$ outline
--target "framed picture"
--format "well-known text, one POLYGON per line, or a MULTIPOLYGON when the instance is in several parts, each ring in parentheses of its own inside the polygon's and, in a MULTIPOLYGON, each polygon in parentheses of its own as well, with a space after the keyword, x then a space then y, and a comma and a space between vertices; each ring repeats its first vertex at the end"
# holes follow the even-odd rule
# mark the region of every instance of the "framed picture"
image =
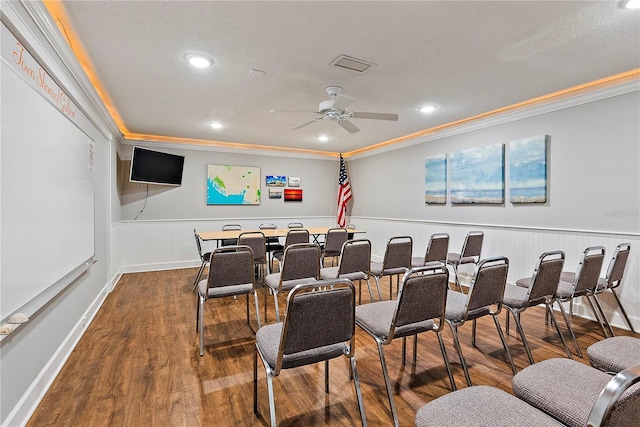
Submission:
POLYGON ((288 182, 288 186, 291 187, 300 187, 300 177, 289 177, 288 182))
POLYGON ((504 144, 496 144, 489 146, 481 147, 450 153, 450 195, 452 204, 504 204, 504 144))
POLYGON ((446 154, 437 155, 425 158, 425 204, 446 204, 447 180, 447 159, 446 154))
POLYGON ((509 142, 509 189, 510 201, 513 204, 526 203, 546 203, 547 199, 547 148, 551 136, 545 135, 544 135, 509 142))
POLYGON ((286 186, 287 178, 286 176, 272 175, 267 175, 266 178, 266 186, 269 186, 282 187, 286 186))
POLYGON ((288 189, 284 189, 284 201, 290 201, 301 202, 302 200, 302 189, 292 189, 286 188, 288 189))
POLYGON ((259 167, 236 166, 222 165, 207 165, 207 205, 259 205, 261 193, 261 180, 259 167))
POLYGON ((279 188, 270 188, 268 194, 270 199, 281 199, 282 197, 283 190, 279 188))

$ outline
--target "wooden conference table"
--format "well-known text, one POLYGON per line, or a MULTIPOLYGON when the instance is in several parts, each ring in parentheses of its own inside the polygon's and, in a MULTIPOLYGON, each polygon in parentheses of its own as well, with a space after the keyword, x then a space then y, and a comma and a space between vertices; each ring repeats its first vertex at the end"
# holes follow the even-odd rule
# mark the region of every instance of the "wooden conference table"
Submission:
MULTIPOLYGON (((290 230, 295 230, 299 228, 280 228, 276 229, 243 230, 210 231, 197 232, 198 236, 204 241, 209 241, 216 240, 218 245, 221 240, 226 239, 237 239, 241 233, 252 232, 262 232, 267 237, 285 237, 290 230)), ((314 242, 318 242, 318 237, 327 234, 329 229, 337 227, 305 227, 304 229, 308 231, 314 242)), ((365 233, 365 230, 351 229, 347 229, 349 234, 361 233, 365 233)))

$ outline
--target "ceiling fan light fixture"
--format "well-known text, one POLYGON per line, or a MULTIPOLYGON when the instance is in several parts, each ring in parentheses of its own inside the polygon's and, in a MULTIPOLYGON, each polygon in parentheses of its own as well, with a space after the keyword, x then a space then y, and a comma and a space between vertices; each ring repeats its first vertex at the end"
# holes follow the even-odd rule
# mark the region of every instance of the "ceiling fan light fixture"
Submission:
POLYGON ((211 65, 213 61, 209 58, 203 55, 195 54, 190 54, 186 56, 187 61, 194 67, 204 69, 202 68, 207 68, 211 65))
POLYGON ((428 114, 433 112, 436 110, 437 106, 433 105, 425 105, 418 108, 421 113, 428 114))
POLYGON ((224 124, 220 122, 214 121, 208 123, 209 126, 214 129, 220 129, 224 127, 224 124))

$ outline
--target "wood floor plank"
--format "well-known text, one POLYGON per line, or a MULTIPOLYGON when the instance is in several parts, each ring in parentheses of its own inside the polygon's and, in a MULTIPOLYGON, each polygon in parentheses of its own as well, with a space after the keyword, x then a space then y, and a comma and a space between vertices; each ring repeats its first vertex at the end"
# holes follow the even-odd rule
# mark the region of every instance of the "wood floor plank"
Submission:
MULTIPOLYGON (((205 306, 205 349, 203 358, 199 356, 199 339, 195 329, 196 298, 191 286, 197 268, 156 272, 125 274, 106 300, 30 420, 27 426, 261 426, 268 425, 269 411, 264 367, 258 362, 260 418, 253 415, 253 357, 256 322, 253 298, 249 299, 251 325, 246 324, 246 300, 243 296, 206 301, 205 306)), ((330 394, 324 394, 324 364, 319 364, 284 371, 273 380, 277 417, 280 426, 359 426, 359 413, 346 359, 337 359, 330 362, 330 394)), ((449 392, 450 386, 436 334, 426 333, 419 336, 417 364, 412 363, 412 339, 407 339, 407 365, 401 365, 402 341, 398 339, 384 348, 399 418, 402 426, 412 426, 419 406, 449 392)), ((512 371, 491 318, 478 319, 477 347, 471 347, 471 324, 465 324, 458 331, 473 383, 494 386, 511 393, 512 371)), ((357 328, 356 359, 369 426, 390 426, 391 418, 376 343, 367 335, 357 328)), ((535 361, 566 356, 554 327, 544 324, 544 309, 535 306, 522 314, 522 321, 535 361)), ((591 344, 603 338, 598 323, 574 317, 573 325, 583 352, 591 344)), ((467 386, 453 342, 451 332, 446 326, 442 333, 458 389, 467 386)), ((512 321, 511 332, 506 338, 518 370, 528 366, 528 359, 512 321)), ((260 315, 264 316, 265 297, 270 321, 275 321, 273 298, 260 292, 260 315)), ((388 280, 382 280, 383 297, 388 298, 388 280)), ((286 305, 286 295, 279 297, 281 312, 286 305)), ((616 334, 633 335, 628 331, 616 329, 616 334)), ((588 359, 574 357, 587 365, 588 359)), ((502 314, 500 320, 504 329, 505 322, 502 314)), ((363 303, 370 303, 366 294, 363 303)))

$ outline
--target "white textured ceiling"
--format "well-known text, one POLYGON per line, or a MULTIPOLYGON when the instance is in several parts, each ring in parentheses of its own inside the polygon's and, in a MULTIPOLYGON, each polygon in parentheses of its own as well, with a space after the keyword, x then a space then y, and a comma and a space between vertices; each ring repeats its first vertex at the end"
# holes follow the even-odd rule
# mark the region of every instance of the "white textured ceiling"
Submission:
POLYGON ((64 5, 72 28, 82 43, 102 84, 130 133, 341 152, 347 152, 640 67, 640 11, 621 9, 617 1, 314 1, 66 1, 64 5), (342 86, 346 95, 355 98, 349 110, 400 114, 398 122, 352 119, 362 131, 351 135, 331 121, 321 121, 295 131, 289 129, 316 117, 310 113, 273 113, 269 110, 316 111, 320 102, 329 99, 323 88, 330 85, 342 86), (341 53, 378 64, 364 75, 328 66, 341 53), (183 58, 190 53, 204 53, 215 60, 214 66, 203 71, 190 68, 183 58), (440 107, 429 116, 417 112, 418 105, 432 102, 440 107), (226 123, 222 130, 213 130, 206 124, 214 119, 226 123), (333 136, 333 141, 321 144, 316 137, 322 132, 333 136), (249 72, 253 69, 264 71, 264 75, 249 72))

